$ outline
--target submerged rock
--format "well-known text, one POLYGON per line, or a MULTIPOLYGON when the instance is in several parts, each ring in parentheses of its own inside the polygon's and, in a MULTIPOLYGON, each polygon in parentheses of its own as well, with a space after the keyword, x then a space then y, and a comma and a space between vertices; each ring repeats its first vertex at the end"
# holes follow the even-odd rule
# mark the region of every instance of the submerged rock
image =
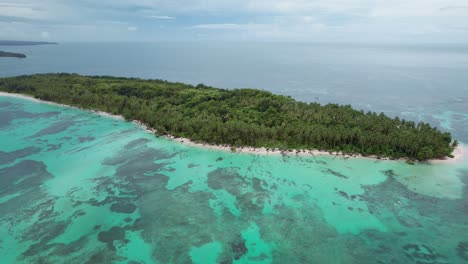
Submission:
POLYGON ((468 242, 461 242, 457 245, 456 252, 457 250, 457 255, 461 258, 468 261, 468 242))
POLYGON ((108 248, 115 251, 115 247, 113 243, 115 241, 124 241, 125 239, 125 229, 119 226, 113 226, 110 230, 101 232, 98 235, 98 240, 102 242, 107 244, 108 248))

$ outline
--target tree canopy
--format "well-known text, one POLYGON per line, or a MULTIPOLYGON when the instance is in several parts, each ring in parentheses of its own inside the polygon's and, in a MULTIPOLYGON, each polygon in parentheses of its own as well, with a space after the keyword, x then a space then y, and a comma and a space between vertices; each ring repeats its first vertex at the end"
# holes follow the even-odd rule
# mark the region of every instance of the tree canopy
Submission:
POLYGON ((213 88, 202 84, 196 86, 159 80, 145 80, 133 78, 122 78, 106 76, 83 76, 75 74, 43 74, 5 78, 0 78, 0 90, 10 92, 31 95, 41 99, 83 108, 102 111, 124 116, 127 120, 138 120, 157 131, 158 135, 172 135, 210 144, 288 149, 314 149, 395 158, 406 158, 414 160, 424 160, 449 156, 456 145, 452 140, 450 133, 443 133, 426 123, 419 123, 387 117, 383 114, 355 110, 348 105, 308 103, 297 101, 288 96, 276 95, 266 91, 251 89, 238 89, 230 90, 213 88))

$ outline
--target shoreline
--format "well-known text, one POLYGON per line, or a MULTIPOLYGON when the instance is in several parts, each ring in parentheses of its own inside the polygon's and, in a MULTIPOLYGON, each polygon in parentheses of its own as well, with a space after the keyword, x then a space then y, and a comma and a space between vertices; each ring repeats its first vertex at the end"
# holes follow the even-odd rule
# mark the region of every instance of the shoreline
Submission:
POLYGON ((447 157, 444 159, 434 159, 427 161, 431 164, 455 164, 462 161, 464 156, 465 157, 468 153, 468 149, 464 146, 461 144, 459 144, 454 150, 452 154, 455 157, 451 158, 447 157))
POLYGON ((40 99, 36 98, 32 96, 20 94, 10 93, 0 91, 0 96, 16 98, 27 100, 34 102, 39 103, 50 105, 63 107, 68 108, 72 108, 81 110, 91 112, 98 115, 115 119, 120 120, 125 120, 124 116, 118 115, 114 115, 106 112, 94 110, 86 109, 78 107, 63 104, 47 101, 40 99))
MULTIPOLYGON (((229 145, 215 145, 207 143, 201 143, 193 141, 187 138, 175 137, 171 135, 165 135, 163 137, 187 146, 231 153, 265 155, 276 155, 299 156, 332 156, 346 159, 351 158, 360 158, 378 161, 407 161, 407 159, 392 159, 384 157, 381 158, 374 155, 368 156, 364 156, 360 154, 344 154, 340 152, 332 152, 317 150, 307 150, 299 149, 291 150, 269 149, 264 147, 260 148, 250 147, 235 147, 234 149, 229 145)), ((101 111, 86 109, 68 105, 42 100, 28 95, 9 93, 0 91, 0 96, 18 98, 40 103, 69 108, 73 108, 93 113, 101 116, 124 121, 127 119, 120 115, 116 115, 101 111)), ((421 162, 414 162, 417 163, 442 164, 454 164, 462 160, 464 156, 468 153, 467 149, 463 145, 459 145, 451 154, 455 157, 451 158, 447 157, 443 159, 433 159, 421 162)), ((156 130, 137 120, 129 121, 127 122, 133 122, 148 133, 155 134, 156 130)))
MULTIPOLYGON (((385 157, 379 157, 374 155, 366 156, 359 154, 346 154, 339 152, 330 152, 318 150, 295 149, 291 150, 269 149, 264 147, 260 148, 250 147, 236 147, 233 152, 230 145, 213 145, 205 143, 198 143, 186 138, 177 138, 173 136, 165 136, 168 138, 181 144, 188 146, 201 148, 218 151, 243 154, 268 155, 302 156, 306 157, 319 156, 331 156, 346 159, 353 158, 366 159, 376 161, 406 161, 408 160, 403 158, 397 159, 392 159, 385 157)), ((425 161, 415 161, 416 164, 455 164, 461 161, 468 152, 466 148, 460 145, 454 150, 453 154, 454 158, 447 157, 443 159, 433 159, 425 161)), ((144 129, 149 132, 154 133, 154 130, 148 129, 144 124, 138 123, 144 129)))

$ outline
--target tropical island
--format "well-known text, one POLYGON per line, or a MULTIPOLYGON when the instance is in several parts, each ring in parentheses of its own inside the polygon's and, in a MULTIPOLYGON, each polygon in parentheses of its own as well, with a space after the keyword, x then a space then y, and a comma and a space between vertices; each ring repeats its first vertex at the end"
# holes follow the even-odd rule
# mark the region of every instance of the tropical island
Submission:
POLYGON ((26 55, 25 54, 17 53, 8 52, 0 51, 0 57, 4 57, 21 58, 26 58, 26 55))
POLYGON ((450 157, 458 142, 452 140, 451 134, 442 132, 426 123, 417 123, 396 118, 391 118, 381 113, 358 111, 347 105, 308 103, 297 101, 288 96, 276 95, 266 91, 254 89, 237 89, 231 90, 214 88, 201 84, 195 86, 161 80, 146 80, 135 78, 124 78, 105 76, 86 76, 65 74, 42 74, 4 78, 0 78, 0 91, 29 95, 42 100, 123 116, 126 120, 136 120, 153 129, 158 136, 173 136, 214 145, 229 145, 234 149, 238 147, 248 147, 290 150, 306 149, 399 159, 416 160, 420 161, 450 157))

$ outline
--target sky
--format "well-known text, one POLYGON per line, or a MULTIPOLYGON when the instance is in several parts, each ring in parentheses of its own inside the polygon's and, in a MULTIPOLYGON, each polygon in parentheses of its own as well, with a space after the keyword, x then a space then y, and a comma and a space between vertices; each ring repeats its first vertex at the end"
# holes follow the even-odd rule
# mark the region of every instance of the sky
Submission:
POLYGON ((468 0, 112 0, 0 0, 0 39, 9 40, 74 41, 300 41, 323 42, 347 42, 408 43, 415 42, 432 43, 436 42, 459 43, 468 43, 468 0))

